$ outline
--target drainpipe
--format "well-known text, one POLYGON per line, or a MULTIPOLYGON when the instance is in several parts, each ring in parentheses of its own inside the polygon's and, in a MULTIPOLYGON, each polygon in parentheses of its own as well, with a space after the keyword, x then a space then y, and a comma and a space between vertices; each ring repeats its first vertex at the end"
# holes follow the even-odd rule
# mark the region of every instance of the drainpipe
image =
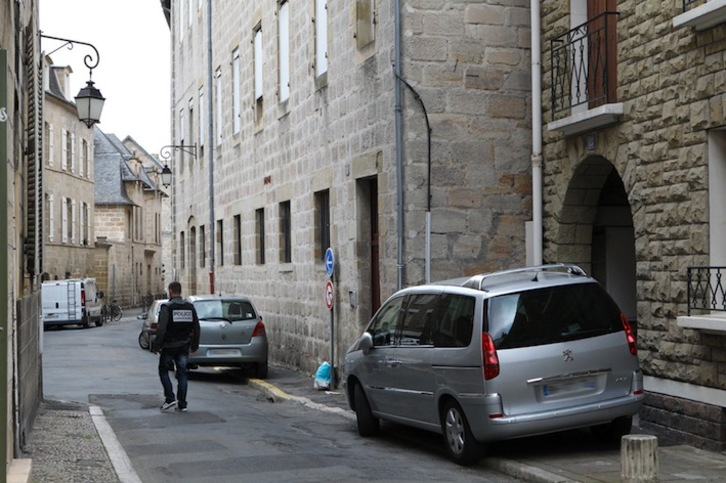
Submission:
POLYGON ((213 86, 212 45, 212 0, 207 1, 207 42, 208 60, 207 64, 208 100, 208 175, 209 207, 210 259, 209 286, 210 294, 215 294, 215 245, 216 241, 215 236, 214 188, 214 155, 213 108, 214 97, 213 86))
POLYGON ((532 170, 532 190, 533 212, 532 236, 533 250, 533 265, 541 265, 543 261, 543 210, 542 187, 542 114, 541 77, 541 45, 540 4, 539 0, 531 0, 531 65, 532 105, 532 152, 531 156, 532 170))
POLYGON ((4 341, 0 345, 0 373, 5 378, 0 385, 0 435, 2 435, 0 443, 0 461, 2 465, 2 475, 5 475, 8 467, 8 459, 7 436, 9 427, 8 420, 8 386, 7 381, 8 359, 8 334, 12 326, 12 318, 8 317, 9 311, 10 288, 7 275, 8 259, 8 251, 10 236, 8 205, 9 194, 7 189, 9 176, 8 167, 8 131, 7 127, 9 120, 7 113, 7 102, 8 84, 7 80, 10 75, 7 68, 8 53, 6 49, 0 49, 0 184, 3 188, 0 197, 0 267, 5 267, 4 274, 0 279, 0 339, 4 341))
POLYGON ((401 0, 395 0, 394 11, 394 40, 395 106, 395 151, 396 161, 397 221, 396 225, 397 237, 397 290, 401 289, 403 285, 403 201, 403 156, 402 151, 403 141, 401 101, 402 97, 401 70, 401 0))

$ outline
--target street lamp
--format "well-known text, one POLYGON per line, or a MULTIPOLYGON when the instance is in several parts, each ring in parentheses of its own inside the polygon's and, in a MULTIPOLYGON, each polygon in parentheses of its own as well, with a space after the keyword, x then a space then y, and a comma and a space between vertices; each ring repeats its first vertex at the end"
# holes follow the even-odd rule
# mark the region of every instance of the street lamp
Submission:
POLYGON ((169 145, 163 146, 160 150, 160 156, 165 160, 165 164, 161 172, 161 180, 164 187, 168 187, 172 182, 173 173, 168 164, 168 161, 171 157, 173 151, 178 149, 186 153, 192 155, 196 160, 197 154, 197 145, 196 143, 192 145, 169 145))
POLYGON ((100 122, 100 118, 105 100, 100 91, 94 86, 94 82, 90 79, 92 76, 92 70, 97 67, 100 57, 97 49, 92 44, 84 42, 45 35, 41 32, 39 37, 66 42, 48 54, 49 55, 68 45, 69 50, 73 48, 75 43, 91 47, 95 53, 95 63, 94 58, 91 54, 84 55, 84 63, 89 70, 89 79, 85 87, 81 89, 75 99, 79 120, 85 124, 90 128, 95 124, 100 122))
POLYGON ((168 165, 168 164, 165 163, 160 175, 161 175, 161 179, 162 183, 164 186, 166 188, 171 185, 172 181, 172 172, 168 165))

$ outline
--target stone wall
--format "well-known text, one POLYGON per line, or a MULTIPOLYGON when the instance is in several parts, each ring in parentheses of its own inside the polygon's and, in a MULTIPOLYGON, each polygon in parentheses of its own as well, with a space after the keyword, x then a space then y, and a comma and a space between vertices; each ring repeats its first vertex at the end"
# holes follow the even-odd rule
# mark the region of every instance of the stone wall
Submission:
MULTIPOLYGON (((675 318, 686 313, 686 270, 688 266, 709 265, 708 130, 724 128, 722 87, 726 84, 724 57, 726 50, 726 24, 698 33, 692 28, 673 28, 673 17, 679 13, 672 2, 650 1, 620 1, 618 5, 618 102, 623 102, 624 114, 619 122, 611 127, 565 138, 562 134, 544 129, 544 198, 545 260, 589 262, 589 232, 567 240, 567 225, 587 227, 582 219, 573 219, 567 205, 573 206, 573 177, 586 160, 596 157, 605 160, 614 166, 625 187, 633 220, 635 235, 638 337, 639 355, 643 371, 657 386, 645 388, 651 392, 643 418, 653 424, 699 434, 688 437, 696 440, 713 436, 700 431, 702 425, 675 424, 675 413, 699 419, 703 412, 695 409, 697 394, 683 393, 682 397, 696 399, 691 403, 680 402, 672 404, 667 396, 659 394, 658 379, 726 391, 726 345, 722 336, 707 336, 697 331, 680 329, 675 318), (597 146, 588 150, 585 136, 594 136, 597 146)), ((543 106, 545 123, 552 120, 550 105, 551 60, 548 40, 569 29, 569 11, 562 3, 545 1, 542 5, 543 55, 543 106)), ((718 439, 724 441, 723 424, 721 420, 718 439)))
MULTIPOLYGON (((402 75, 420 96, 423 108, 409 88, 403 87, 403 202, 402 261, 398 266, 397 185, 393 60, 394 21, 393 2, 376 2, 373 40, 367 44, 357 38, 359 2, 328 0, 328 72, 316 79, 313 68, 315 47, 313 3, 290 2, 290 99, 280 103, 277 87, 279 68, 276 7, 268 1, 222 2, 215 10, 213 33, 215 72, 220 66, 223 90, 221 143, 214 147, 215 290, 248 293, 255 299, 268 325, 272 359, 311 370, 331 355, 331 316, 323 300, 325 273, 316 228, 316 192, 330 191, 330 235, 337 262, 335 277, 334 342, 338 360, 371 317, 370 181, 375 179, 377 186, 381 295, 383 299, 395 291, 400 273, 404 287, 425 281, 426 216, 430 180, 432 229, 431 280, 524 264, 525 258, 525 221, 531 218, 529 54, 529 17, 526 0, 497 5, 445 0, 407 2, 402 11, 402 75), (263 108, 254 100, 252 32, 260 24, 263 32, 263 108), (280 203, 290 201, 292 215, 292 263, 280 263, 280 203), (240 51, 241 132, 233 133, 232 51, 240 51), (265 214, 265 264, 258 264, 256 213, 261 208, 265 214), (240 216, 242 227, 241 265, 234 265, 235 236, 232 231, 234 216, 240 216), (429 155, 424 106, 431 126, 431 159, 429 155), (354 293, 360 303, 351 307, 349 293, 354 293)), ((189 132, 189 100, 195 100, 206 78, 204 33, 206 11, 202 8, 182 30, 172 21, 173 74, 172 87, 175 144, 204 144, 200 159, 185 158, 175 178, 176 242, 186 236, 185 260, 189 261, 192 228, 210 234, 208 171, 208 139, 189 132), (180 132, 179 112, 185 115, 185 132, 180 132)), ((197 239, 197 266, 181 269, 179 247, 174 261, 186 290, 208 291, 211 240, 206 239, 204 254, 197 239)), ((198 104, 192 103, 195 127, 198 104)))

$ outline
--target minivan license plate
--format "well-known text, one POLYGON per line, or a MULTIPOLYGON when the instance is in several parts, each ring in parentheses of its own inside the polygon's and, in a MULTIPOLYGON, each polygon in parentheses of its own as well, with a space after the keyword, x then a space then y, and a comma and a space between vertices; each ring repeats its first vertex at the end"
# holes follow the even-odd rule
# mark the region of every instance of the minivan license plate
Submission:
POLYGON ((565 395, 586 392, 596 389, 597 384, 594 378, 586 378, 582 379, 563 381, 557 383, 547 384, 543 386, 543 395, 547 397, 565 395))

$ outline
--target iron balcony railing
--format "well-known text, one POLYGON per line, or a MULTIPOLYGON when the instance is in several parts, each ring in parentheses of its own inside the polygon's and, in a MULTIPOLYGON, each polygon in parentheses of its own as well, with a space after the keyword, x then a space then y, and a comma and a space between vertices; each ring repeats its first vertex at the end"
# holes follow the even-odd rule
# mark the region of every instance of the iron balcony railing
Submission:
POLYGON ((685 12, 691 9, 704 4, 709 0, 682 0, 682 11, 685 12))
POLYGON ((618 14, 617 12, 605 12, 555 38, 550 41, 552 65, 551 80, 552 120, 556 114, 586 103, 593 105, 615 102, 614 89, 611 90, 609 72, 616 73, 616 65, 608 65, 614 63, 616 48, 614 31, 618 14))
POLYGON ((726 276, 726 267, 720 266, 715 267, 709 266, 696 266, 687 268, 687 283, 688 315, 692 314, 690 310, 726 311, 726 287, 724 284, 724 276, 726 276))

